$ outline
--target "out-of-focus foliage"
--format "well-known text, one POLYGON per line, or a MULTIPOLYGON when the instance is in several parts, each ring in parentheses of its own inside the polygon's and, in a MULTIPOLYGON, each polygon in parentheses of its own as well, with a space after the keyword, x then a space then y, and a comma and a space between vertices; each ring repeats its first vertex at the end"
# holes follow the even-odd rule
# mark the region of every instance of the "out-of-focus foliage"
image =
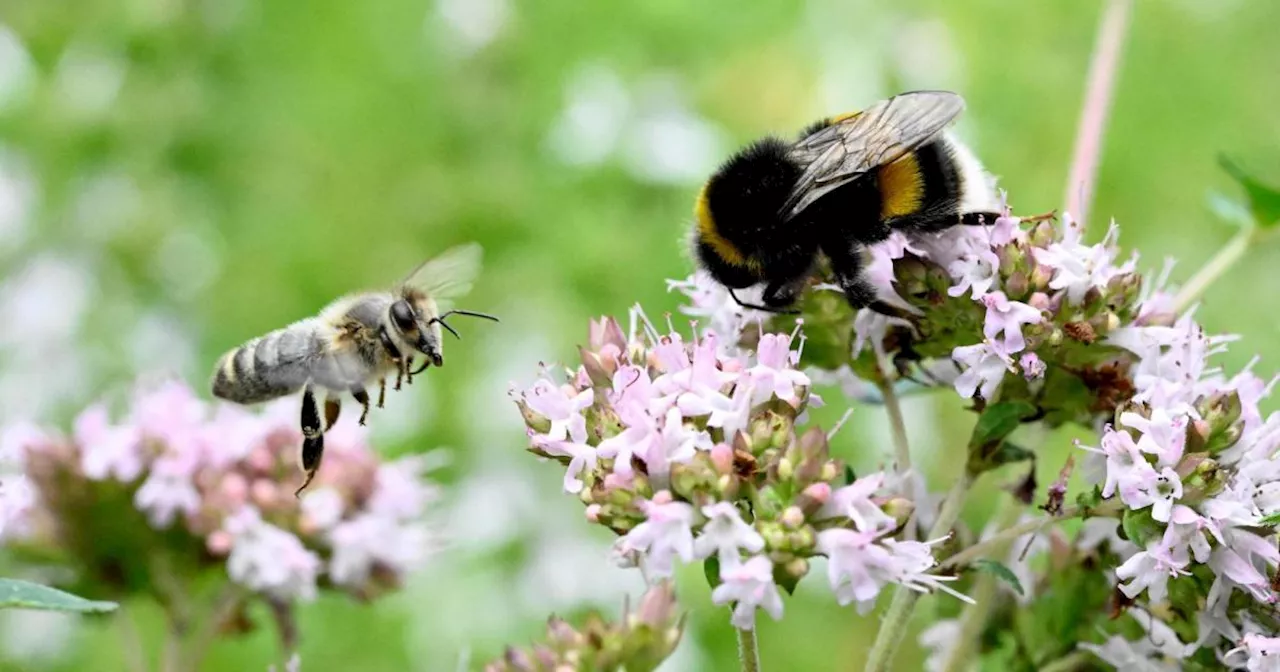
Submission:
MULTIPOLYGON (((635 577, 608 567, 609 534, 580 523, 575 503, 556 496, 559 477, 528 462, 522 429, 504 394, 510 379, 527 376, 527 362, 569 360, 584 317, 621 311, 637 299, 652 309, 677 304, 661 282, 689 269, 682 241, 697 183, 733 145, 766 131, 788 132, 821 115, 860 106, 901 89, 939 87, 963 92, 969 107, 959 127, 1024 213, 1059 207, 1099 3, 958 1, 757 3, 612 3, 425 0, 274 2, 239 0, 35 0, 0 3, 0 419, 26 417, 65 425, 74 406, 132 381, 134 372, 173 371, 200 384, 219 353, 252 336, 311 313, 342 291, 391 283, 421 259, 460 241, 477 240, 486 247, 486 272, 464 307, 498 313, 504 323, 470 330, 450 346, 449 363, 371 415, 375 443, 389 455, 449 447, 448 550, 401 594, 370 607, 324 598, 300 613, 304 669, 437 670, 494 658, 505 641, 531 641, 551 610, 570 618, 590 606, 613 609, 620 592, 638 593, 635 577)), ((1171 254, 1182 280, 1234 233, 1208 207, 1211 191, 1241 196, 1214 161, 1220 151, 1250 163, 1280 139, 1280 90, 1274 84, 1280 4, 1263 0, 1137 2, 1106 142, 1090 234, 1099 238, 1114 215, 1149 269, 1171 254)), ((859 669, 875 626, 802 582, 780 623, 763 622, 759 642, 766 661, 784 652, 788 670, 859 669)), ((0 623, 0 665, 22 670, 126 670, 119 629, 104 617, 85 623, 10 611, 0 623)), ((1242 333, 1249 344, 1223 359, 1234 370, 1255 350, 1273 371, 1280 323, 1259 301, 1280 255, 1273 245, 1238 264, 1196 313, 1209 330, 1242 333)), ((734 664, 733 633, 698 571, 682 573, 679 591, 691 617, 671 669, 721 669, 734 664)), ((913 398, 906 409, 914 447, 929 452, 938 487, 958 464, 970 420, 950 397, 913 398)), ((881 410, 859 407, 831 449, 860 470, 872 470, 890 453, 881 410)), ((275 656, 271 637, 263 633, 215 645, 208 669, 260 669, 275 656)), ((125 604, 150 652, 158 649, 160 621, 153 605, 125 604)), ((1052 482, 1069 442, 1040 459, 1041 483, 1052 482)), ((815 417, 830 426, 844 409, 834 403, 815 417)), ((990 504, 978 500, 968 513, 984 521, 990 504)))

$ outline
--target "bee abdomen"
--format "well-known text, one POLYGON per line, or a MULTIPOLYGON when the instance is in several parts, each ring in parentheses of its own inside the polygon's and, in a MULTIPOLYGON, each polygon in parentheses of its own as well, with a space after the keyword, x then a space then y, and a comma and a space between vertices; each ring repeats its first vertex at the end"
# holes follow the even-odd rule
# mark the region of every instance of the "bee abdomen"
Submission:
POLYGON ((297 325, 275 331, 249 341, 220 357, 212 383, 212 392, 216 397, 241 404, 249 404, 263 402, 298 391, 310 377, 308 364, 316 348, 316 339, 312 331, 304 325, 297 325))

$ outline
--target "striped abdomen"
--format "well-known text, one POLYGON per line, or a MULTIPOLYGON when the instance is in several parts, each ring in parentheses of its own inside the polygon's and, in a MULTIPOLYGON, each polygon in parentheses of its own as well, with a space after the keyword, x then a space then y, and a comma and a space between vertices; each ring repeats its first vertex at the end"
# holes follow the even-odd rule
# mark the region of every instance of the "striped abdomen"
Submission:
POLYGON ((212 392, 216 397, 242 404, 258 403, 296 392, 312 377, 314 363, 325 355, 326 345, 321 333, 322 325, 315 318, 302 321, 251 340, 226 354, 219 360, 212 383, 212 392))

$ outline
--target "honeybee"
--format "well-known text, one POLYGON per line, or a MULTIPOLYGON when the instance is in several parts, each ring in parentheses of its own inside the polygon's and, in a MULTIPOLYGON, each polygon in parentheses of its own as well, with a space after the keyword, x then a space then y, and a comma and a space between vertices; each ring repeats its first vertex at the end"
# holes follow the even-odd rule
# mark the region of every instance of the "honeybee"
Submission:
POLYGON ((946 91, 916 91, 880 101, 865 110, 818 121, 806 128, 794 143, 770 136, 752 143, 727 160, 702 187, 694 207, 693 252, 700 265, 743 306, 778 312, 793 304, 815 270, 821 251, 851 306, 895 313, 876 300, 876 290, 862 276, 862 247, 885 240, 894 229, 909 232, 939 231, 957 224, 992 224, 1001 214, 993 179, 971 151, 943 130, 965 109, 962 96, 946 91), (743 303, 732 291, 766 283, 762 296, 763 306, 743 303))
POLYGON ((299 494, 309 485, 320 465, 324 446, 324 434, 339 418, 342 395, 349 393, 363 407, 359 423, 364 426, 371 406, 367 387, 376 381, 379 386, 378 408, 384 405, 388 375, 396 373, 395 390, 431 365, 443 366, 442 335, 445 330, 461 338, 445 319, 454 315, 477 317, 497 322, 498 318, 484 313, 450 308, 449 302, 467 293, 480 269, 481 247, 473 243, 452 248, 420 265, 393 289, 342 296, 329 304, 318 314, 250 340, 220 357, 212 379, 213 396, 243 405, 263 402, 302 391, 301 428, 304 438, 299 459, 306 478, 295 494, 299 494), (323 393, 323 425, 317 395, 323 393), (421 367, 412 368, 417 355, 424 357, 421 367))

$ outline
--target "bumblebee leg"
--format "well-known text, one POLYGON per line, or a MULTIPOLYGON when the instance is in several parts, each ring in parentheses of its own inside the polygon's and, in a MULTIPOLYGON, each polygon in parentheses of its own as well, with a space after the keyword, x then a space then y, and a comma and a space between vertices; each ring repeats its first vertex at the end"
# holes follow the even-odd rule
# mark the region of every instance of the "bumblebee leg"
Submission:
POLYGON ((413 360, 413 356, 408 356, 403 359, 406 384, 412 385, 413 381, 414 371, 412 370, 413 360))
POLYGON ((975 213, 966 213, 959 216, 960 224, 968 226, 989 226, 994 224, 997 219, 1001 217, 1000 213, 986 212, 977 212, 975 213))
POLYGON ((341 402, 339 397, 327 396, 324 403, 324 412, 325 420, 324 431, 328 431, 337 421, 339 417, 341 408, 341 402))
POLYGON ((384 377, 379 380, 379 396, 377 404, 377 408, 384 408, 385 397, 386 389, 386 378, 384 377))
POLYGON ((295 497, 299 497, 301 492, 310 484, 319 468, 323 452, 323 433, 321 429, 321 419, 312 386, 308 384, 305 388, 301 412, 301 428, 304 438, 301 454, 301 467, 305 473, 305 480, 295 493, 295 497))
POLYGON ((358 423, 362 426, 366 424, 366 420, 370 409, 370 399, 366 390, 361 386, 355 386, 351 388, 351 393, 358 403, 362 404, 362 413, 358 423))
POLYGON ((823 250, 831 262, 832 269, 836 283, 841 287, 849 304, 856 309, 868 307, 877 302, 876 290, 862 275, 862 264, 860 254, 860 245, 853 241, 839 240, 823 246, 823 250))
POLYGON ((772 312, 788 314, 799 314, 800 311, 786 309, 786 307, 793 305, 797 299, 804 284, 806 278, 801 278, 784 281, 776 281, 768 284, 762 294, 762 300, 765 305, 770 307, 772 312))

